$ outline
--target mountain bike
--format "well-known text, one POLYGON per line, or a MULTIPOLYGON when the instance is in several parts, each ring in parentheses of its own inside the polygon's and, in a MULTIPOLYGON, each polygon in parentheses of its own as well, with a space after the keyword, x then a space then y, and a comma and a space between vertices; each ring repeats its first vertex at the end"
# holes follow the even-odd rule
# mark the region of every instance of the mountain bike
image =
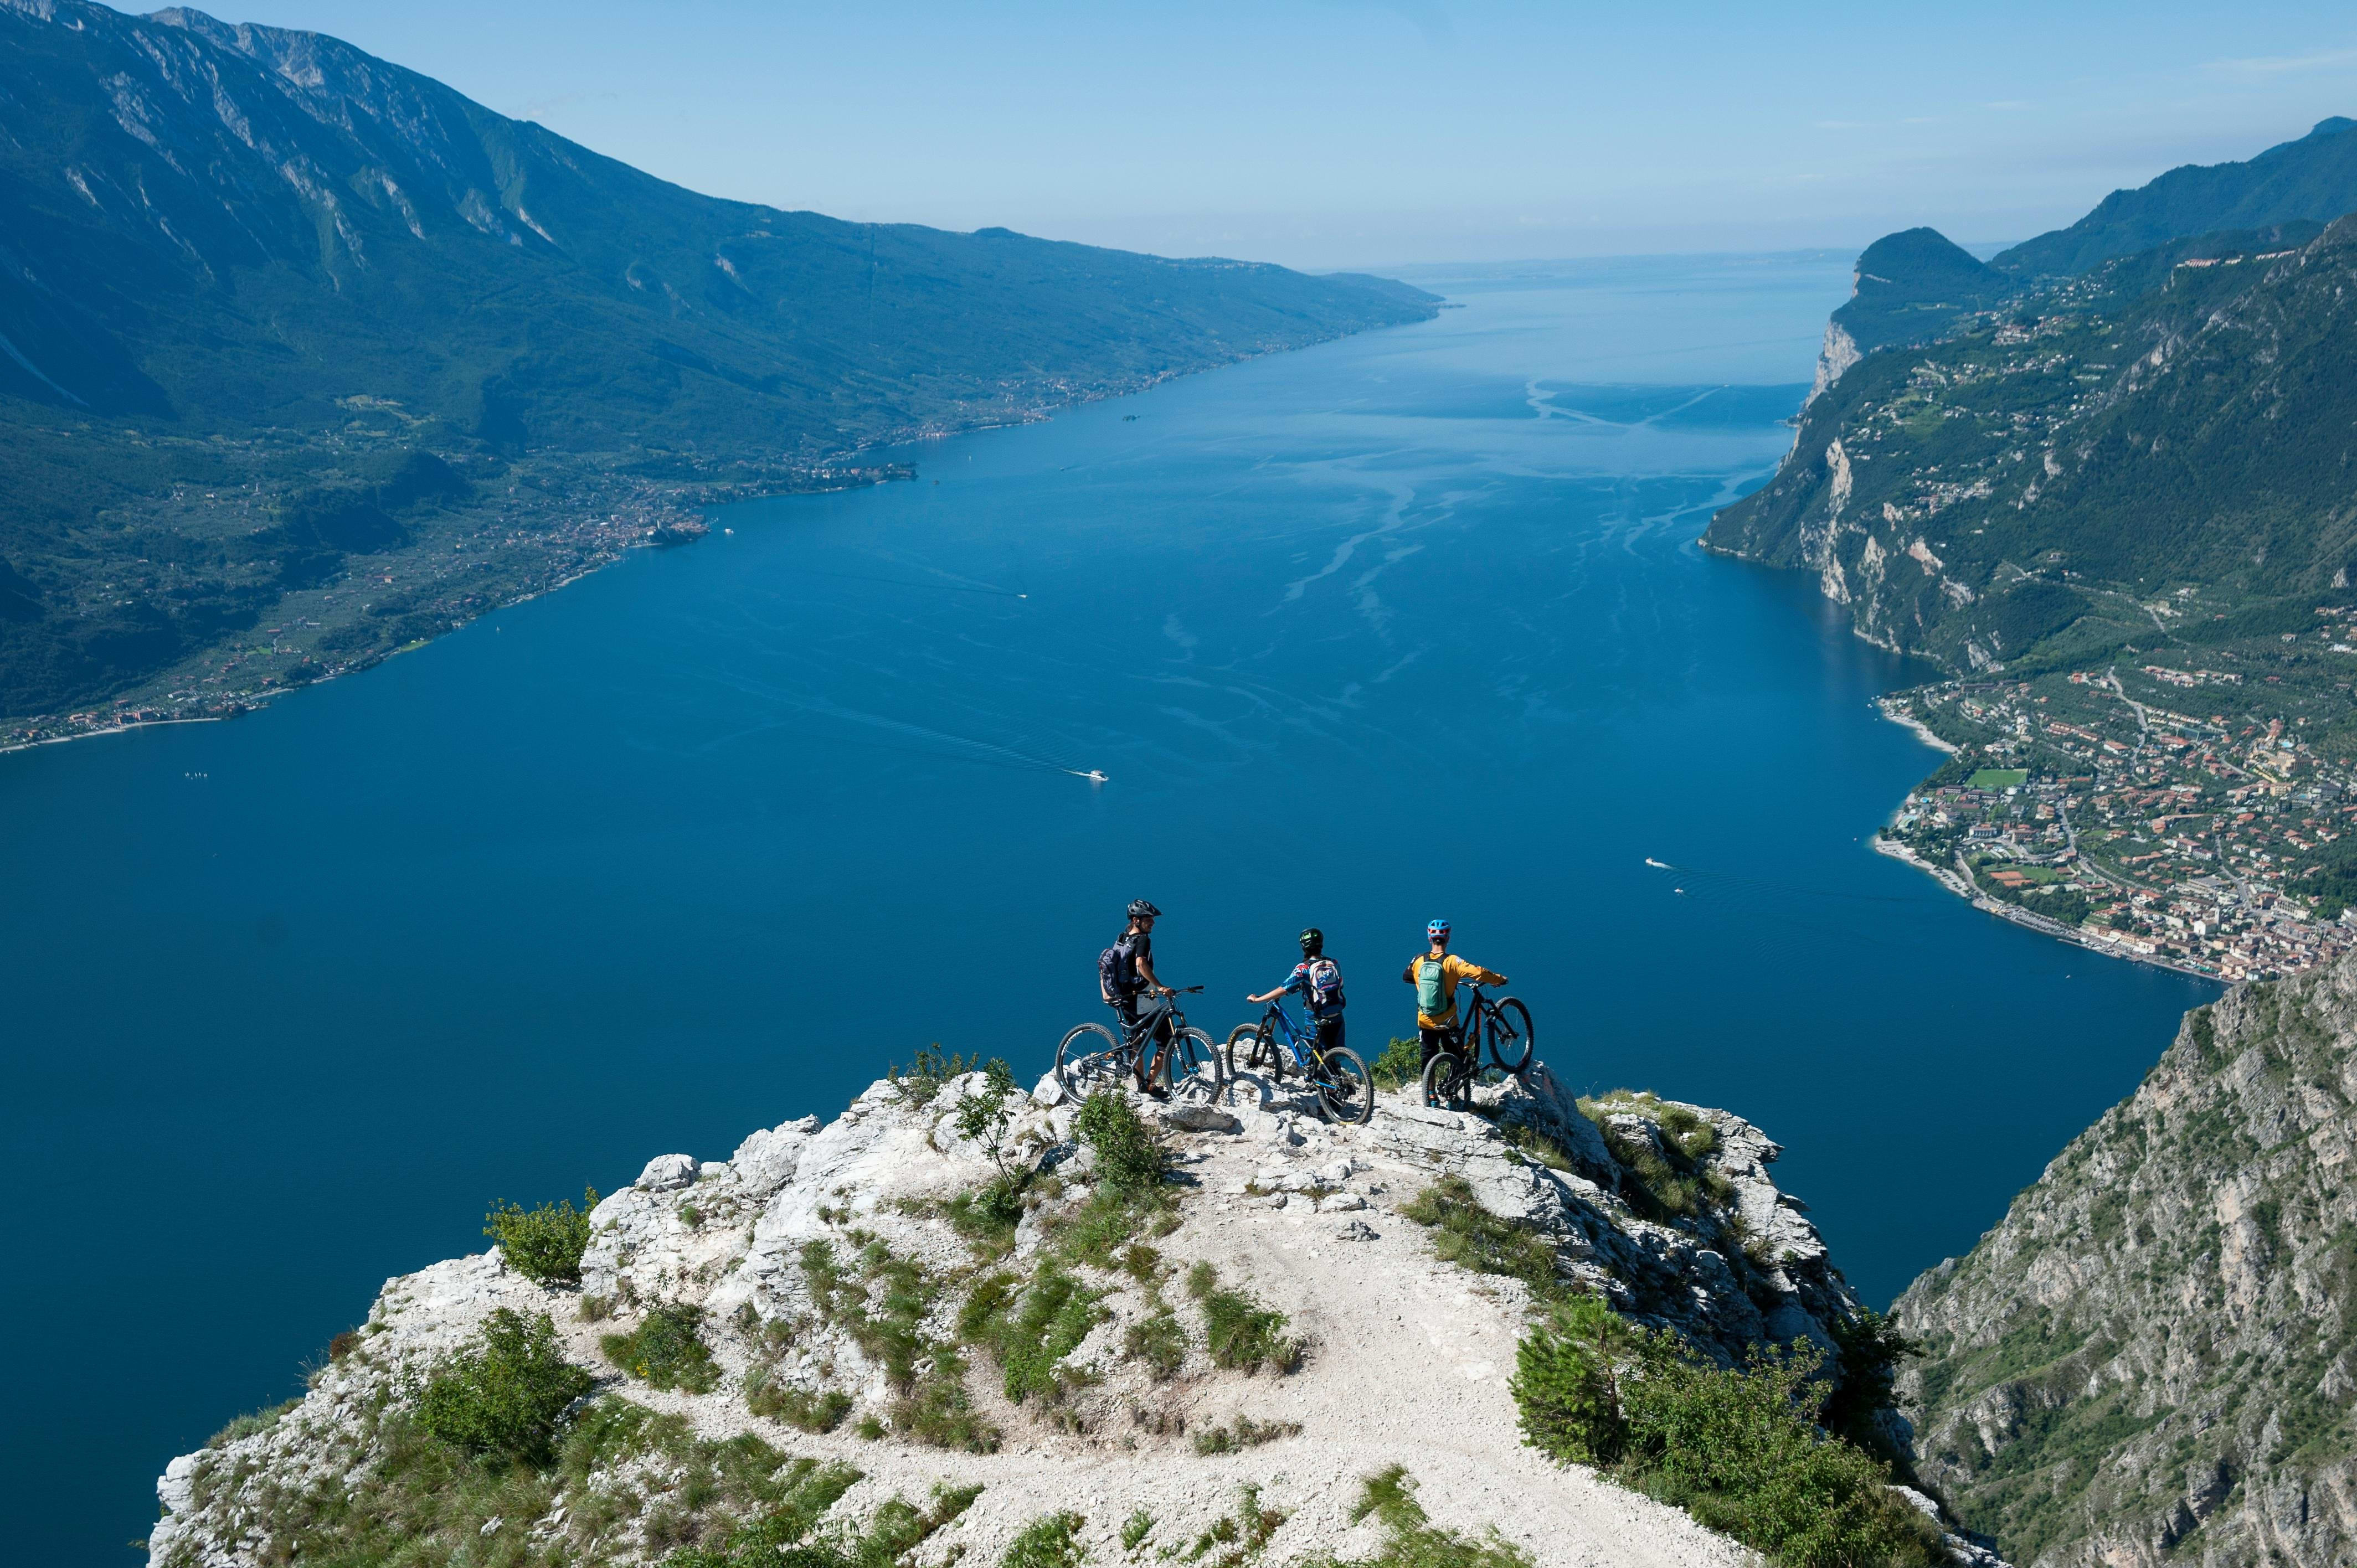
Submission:
MULTIPOLYGON (((1206 1032, 1188 1026, 1174 995, 1142 1013, 1125 1039, 1103 1024, 1088 1023, 1074 1026, 1063 1038, 1057 1050, 1055 1074, 1060 1086, 1074 1100, 1084 1100, 1093 1091, 1135 1079, 1142 1050, 1150 1050, 1162 1020, 1168 1020, 1170 1038, 1159 1079, 1174 1102, 1212 1103, 1219 1098, 1226 1079, 1222 1058, 1206 1032)), ((1183 988, 1182 994, 1200 993, 1202 985, 1183 988)))
POLYGON ((1372 1117, 1373 1101, 1372 1079, 1360 1056, 1344 1047, 1318 1050, 1315 1027, 1298 1025, 1279 1001, 1272 1000, 1258 1023, 1240 1025, 1230 1034, 1223 1052, 1226 1075, 1232 1079, 1238 1069, 1238 1052, 1243 1050, 1243 1065, 1281 1079, 1288 1067, 1310 1080, 1329 1120, 1363 1124, 1372 1117))
POLYGON ((1486 1043, 1492 1070, 1518 1078, 1526 1073, 1534 1055, 1534 1030, 1525 1005, 1512 996, 1493 1001, 1483 994, 1478 985, 1468 985, 1464 1010, 1450 1045, 1437 1053, 1425 1069, 1423 1083, 1426 1102, 1459 1110, 1469 1103, 1471 1090, 1485 1074, 1480 1059, 1486 1043))

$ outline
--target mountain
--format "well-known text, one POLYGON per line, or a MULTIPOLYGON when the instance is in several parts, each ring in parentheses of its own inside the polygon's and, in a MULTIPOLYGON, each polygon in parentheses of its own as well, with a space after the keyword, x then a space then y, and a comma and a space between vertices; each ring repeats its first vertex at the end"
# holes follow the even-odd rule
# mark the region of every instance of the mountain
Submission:
POLYGON ((1867 352, 1891 343, 1932 336, 1965 311, 1976 309, 2007 291, 2011 280, 1926 226, 1899 232, 1876 241, 1857 259, 1853 296, 1832 317, 1848 335, 1858 350, 1867 352))
POLYGON ((2017 1562, 2061 1568, 2161 1568, 2161 1564, 2342 1563, 2357 1558, 2357 1224, 2352 1224, 2351 1168, 2357 1151, 2357 959, 2295 978, 2241 988, 2191 1015, 2139 1089, 2068 1146, 1965 1258, 1947 1261, 1915 1281, 1893 1309, 1906 1330, 1928 1340, 1928 1357, 1899 1380, 1924 1477, 2017 1562))
MULTIPOLYGON (((619 1563, 740 1568, 758 1563, 1347 1563, 1512 1568, 1577 1561, 1736 1567, 1760 1558, 1674 1508, 1542 1457, 1518 1433, 1519 1359, 1549 1298, 1604 1303, 1680 1337, 1706 1359, 1679 1368, 1711 1390, 1765 1387, 1700 1370, 1770 1341, 1831 1350, 1861 1314, 1813 1227, 1765 1175, 1780 1150, 1738 1116, 1618 1095, 1591 1121, 1542 1066, 1480 1095, 1477 1113, 1426 1110, 1418 1093, 1387 1095, 1371 1124, 1326 1122, 1311 1090, 1243 1074, 1221 1101, 1152 1107, 1109 1090, 1077 1110, 1050 1076, 1031 1095, 984 1072, 882 1080, 825 1126, 814 1116, 752 1133, 726 1161, 662 1155, 587 1215, 511 1212, 500 1248, 388 1281, 361 1329, 337 1337, 298 1400, 233 1423, 164 1471, 150 1563, 483 1560, 619 1563), (478 1402, 486 1367, 517 1374, 478 1402), (538 1402, 547 1414, 522 1432, 511 1412, 538 1402)), ((1790 1488, 1716 1521, 1738 1534, 1771 1512, 1831 1564, 1860 1514, 1882 1510, 1915 1564, 1996 1561, 1934 1526, 1875 1474, 1869 1497, 1790 1488)), ((1754 1397, 1820 1458, 1830 1450, 1775 1391, 1754 1397)), ((1692 1466, 1683 1494, 1699 1518, 1712 1498, 1692 1466)), ((1742 1470, 1763 1457, 1695 1454, 1742 1470)))
POLYGON ((1867 356, 1806 407, 1792 452, 1765 487, 1716 515, 1705 537, 1710 546, 1769 564, 1811 570, 1868 639, 1964 670, 2032 671, 2147 639, 2189 642, 2312 628, 2314 604, 2345 595, 2357 557, 2357 515, 2347 477, 2357 399, 2346 373, 2357 346, 2357 219, 2342 219, 2301 245, 2285 245, 2283 232, 2181 242, 2178 257, 2130 257, 2025 295, 2005 311, 1975 317, 1932 345, 1867 356))
MULTIPOLYGON (((450 465, 465 484, 356 541, 381 550, 405 532, 450 553, 453 511, 487 534, 490 480, 530 496, 648 502, 652 483, 731 476, 752 488, 795 488, 789 471, 891 436, 1034 416, 1038 408, 1433 313, 1433 298, 1386 279, 1311 277, 1272 266, 1218 260, 1172 261, 984 231, 858 223, 707 198, 646 175, 334 39, 171 10, 136 18, 83 0, 0 0, 0 432, 16 459, 0 474, 0 714, 27 714, 124 690, 281 608, 287 592, 331 582, 354 549, 287 514, 351 512, 414 451, 450 465)), ((554 576, 509 562, 471 596, 487 605, 554 576)), ((439 628, 482 607, 443 594, 407 628, 439 628)), ((317 650, 317 668, 382 650, 364 628, 350 647, 317 650)), ((289 624, 340 620, 348 606, 307 602, 289 624)), ((573 541, 570 550, 610 554, 610 541, 573 541)))
POLYGON ((2320 122, 2303 138, 2278 145, 2244 162, 2179 166, 2136 189, 2115 191, 2077 223, 2023 242, 1992 258, 1992 267, 2024 278, 2083 273, 2104 261, 2149 250, 2173 239, 2216 231, 2259 229, 2302 220, 2324 223, 2357 209, 2357 120, 2335 116, 2320 122))

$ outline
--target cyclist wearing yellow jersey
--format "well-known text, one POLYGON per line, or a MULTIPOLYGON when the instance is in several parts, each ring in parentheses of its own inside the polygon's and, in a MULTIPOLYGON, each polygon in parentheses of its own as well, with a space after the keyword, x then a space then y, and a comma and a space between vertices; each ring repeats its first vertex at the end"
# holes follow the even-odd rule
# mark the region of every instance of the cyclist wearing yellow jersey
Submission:
POLYGON ((1439 1050, 1458 1048, 1458 1026, 1456 990, 1460 981, 1483 985, 1508 984, 1508 978, 1448 951, 1452 928, 1447 919, 1435 919, 1427 924, 1428 951, 1409 962, 1403 973, 1404 981, 1416 988, 1418 1036, 1422 1050, 1422 1066, 1427 1067, 1439 1050))

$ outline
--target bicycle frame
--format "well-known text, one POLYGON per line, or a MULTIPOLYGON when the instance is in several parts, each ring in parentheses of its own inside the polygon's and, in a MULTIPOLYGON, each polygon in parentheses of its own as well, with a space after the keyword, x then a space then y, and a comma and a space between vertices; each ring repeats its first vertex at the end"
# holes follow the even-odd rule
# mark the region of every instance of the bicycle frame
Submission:
POLYGON ((1290 1056, 1297 1069, 1307 1070, 1314 1065, 1309 1044, 1317 1038, 1315 1027, 1305 1028, 1297 1024, 1280 1000, 1273 1000, 1268 1005, 1263 1022, 1275 1025, 1274 1034, 1290 1056))

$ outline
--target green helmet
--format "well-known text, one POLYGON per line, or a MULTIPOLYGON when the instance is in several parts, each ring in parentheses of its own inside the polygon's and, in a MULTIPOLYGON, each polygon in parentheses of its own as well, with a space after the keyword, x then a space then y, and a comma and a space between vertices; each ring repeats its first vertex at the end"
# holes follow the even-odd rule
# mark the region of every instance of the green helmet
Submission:
POLYGON ((1306 954, 1314 956, 1322 952, 1324 940, 1322 930, 1314 927, 1303 929, 1298 938, 1299 943, 1306 954))

